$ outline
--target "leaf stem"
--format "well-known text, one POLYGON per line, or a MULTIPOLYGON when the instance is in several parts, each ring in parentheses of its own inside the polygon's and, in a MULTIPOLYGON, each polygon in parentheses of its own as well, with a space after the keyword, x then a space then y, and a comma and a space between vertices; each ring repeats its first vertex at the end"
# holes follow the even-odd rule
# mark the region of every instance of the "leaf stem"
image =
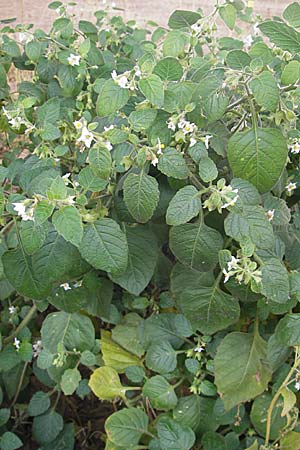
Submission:
POLYGON ((22 321, 11 335, 7 336, 3 341, 4 344, 6 344, 13 340, 20 332, 23 328, 27 326, 27 325, 30 321, 34 315, 37 310, 37 308, 36 304, 33 304, 33 305, 26 315, 22 321))

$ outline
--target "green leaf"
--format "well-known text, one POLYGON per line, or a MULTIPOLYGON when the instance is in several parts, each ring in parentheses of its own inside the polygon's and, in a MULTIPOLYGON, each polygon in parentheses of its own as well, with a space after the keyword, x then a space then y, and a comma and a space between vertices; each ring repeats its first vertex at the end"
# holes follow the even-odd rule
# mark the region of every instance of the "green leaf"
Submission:
POLYGON ((182 188, 177 192, 170 202, 167 210, 166 217, 166 221, 168 225, 180 225, 190 221, 190 220, 198 215, 201 209, 201 202, 198 190, 194 186, 190 185, 182 188))
POLYGON ((139 88, 142 93, 146 98, 148 100, 154 105, 158 107, 162 107, 164 103, 164 86, 162 81, 156 74, 152 74, 145 78, 141 79, 138 83, 139 88))
POLYGON ((287 314, 279 321, 275 331, 276 338, 279 342, 288 346, 296 346, 300 345, 300 314, 293 313, 287 314))
POLYGON ((46 444, 54 440, 58 435, 63 428, 63 417, 54 411, 52 409, 51 411, 43 415, 38 416, 34 418, 33 423, 32 429, 33 435, 36 441, 40 444, 46 444))
POLYGON ((95 332, 94 327, 90 318, 84 315, 76 313, 70 314, 62 311, 60 312, 55 312, 48 315, 44 321, 41 329, 41 333, 43 348, 50 351, 53 354, 57 353, 59 345, 63 345, 66 350, 72 351, 75 347, 77 351, 92 350, 95 343, 95 332))
POLYGON ((104 400, 111 401, 119 397, 124 398, 126 392, 126 388, 122 386, 119 376, 116 370, 110 367, 105 366, 96 369, 92 374, 89 381, 89 386, 93 392, 100 400, 104 400))
POLYGON ((234 29, 236 18, 236 11, 235 7, 231 4, 226 4, 228 5, 222 6, 219 8, 219 12, 220 16, 228 27, 232 30, 234 29))
POLYGON ((285 166, 287 158, 287 145, 285 139, 280 130, 271 128, 267 129, 254 129, 248 130, 234 134, 229 140, 228 145, 228 158, 235 177, 240 177, 251 182, 261 192, 266 192, 271 189, 278 180, 285 166))
POLYGON ((90 149, 89 154, 88 161, 89 159, 89 165, 95 175, 96 175, 103 179, 107 180, 109 176, 111 171, 112 161, 111 154, 107 148, 100 148, 94 147, 90 149))
MULTIPOLYGON (((184 426, 188 426, 194 431, 196 431, 201 421, 204 417, 200 415, 205 414, 205 408, 202 401, 209 400, 203 397, 196 395, 189 395, 187 396, 180 397, 176 406, 173 411, 173 418, 179 423, 184 426)), ((213 420, 211 420, 212 425, 213 420)))
POLYGON ((215 163, 211 158, 207 157, 204 157, 200 159, 199 166, 199 175, 202 180, 207 183, 211 182, 217 178, 218 176, 218 170, 215 163))
POLYGON ((177 356, 176 352, 168 341, 162 341, 160 344, 156 343, 151 345, 148 350, 146 355, 146 359, 145 361, 148 368, 153 371, 162 374, 166 373, 171 372, 176 369, 177 363, 177 356))
POLYGON ((11 413, 10 409, 8 408, 1 408, 0 411, 0 426, 3 427, 8 421, 10 417, 11 413))
POLYGON ((116 273, 122 272, 127 268, 128 254, 128 248, 125 235, 121 230, 118 224, 113 220, 109 218, 103 218, 85 226, 84 231, 84 235, 80 245, 79 250, 83 258, 91 264, 95 268, 109 272, 116 273))
POLYGON ((110 441, 119 446, 123 446, 129 449, 135 447, 139 442, 143 434, 147 432, 148 422, 148 417, 141 409, 133 408, 127 408, 112 414, 105 422, 105 431, 110 441))
POLYGON ((143 170, 138 174, 130 173, 126 178, 123 188, 124 196, 124 200, 131 215, 139 222, 144 223, 150 220, 157 206, 159 198, 159 191, 158 184, 155 178, 145 174, 143 170))
POLYGON ((138 314, 134 313, 130 313, 125 315, 112 331, 112 339, 126 350, 140 358, 145 352, 144 348, 141 341, 140 330, 143 324, 143 320, 138 314))
POLYGON ((167 81, 179 81, 183 74, 183 69, 180 63, 177 58, 171 57, 165 57, 158 62, 154 68, 153 72, 161 78, 162 80, 167 81))
POLYGON ((154 109, 146 108, 148 109, 144 109, 131 112, 128 119, 134 131, 138 132, 149 128, 152 124, 156 118, 158 112, 154 109))
POLYGON ((34 394, 30 400, 27 411, 30 417, 31 416, 37 416, 42 414, 47 411, 50 406, 50 400, 49 396, 45 393, 41 391, 39 391, 34 394))
POLYGON ((294 84, 295 83, 299 80, 300 76, 300 62, 295 60, 288 63, 284 68, 281 77, 281 83, 284 85, 294 84))
POLYGON ((74 245, 78 247, 79 246, 83 236, 83 227, 81 218, 80 214, 74 206, 70 205, 61 208, 55 212, 52 218, 52 222, 56 230, 65 240, 70 242, 74 245))
POLYGON ((36 62, 38 61, 41 55, 42 51, 42 46, 40 42, 36 40, 34 40, 27 42, 25 45, 25 52, 29 60, 36 62))
POLYGON ((300 433, 294 431, 290 431, 284 436, 280 439, 280 448, 283 450, 298 450, 300 438, 300 433))
POLYGON ((225 440, 223 436, 217 433, 212 431, 208 431, 202 436, 201 443, 203 447, 203 450, 226 450, 225 440))
POLYGON ((186 34, 178 30, 173 30, 168 33, 163 43, 163 53, 164 57, 175 57, 183 56, 185 48, 188 42, 188 38, 186 34))
POLYGON ((69 369, 65 370, 62 376, 61 381, 61 388, 65 396, 66 395, 72 395, 76 390, 81 380, 81 375, 78 369, 74 368, 75 369, 69 369))
POLYGON ((188 28, 199 20, 202 16, 198 12, 182 10, 175 10, 171 15, 169 18, 168 22, 168 26, 173 29, 175 29, 188 28))
POLYGON ((157 431, 161 448, 165 450, 188 450, 192 448, 195 442, 195 435, 192 429, 188 427, 182 425, 178 423, 174 420, 169 417, 165 416, 160 418, 157 425, 157 431))
POLYGON ((287 6, 283 12, 283 16, 286 21, 293 27, 297 28, 300 27, 300 6, 298 2, 293 2, 287 6))
POLYGON ((252 89, 256 102, 262 107, 269 111, 275 112, 277 108, 280 96, 279 93, 279 89, 276 81, 272 74, 268 71, 264 71, 259 75, 251 80, 250 84, 250 88, 252 89))
POLYGON ((193 269, 199 270, 201 272, 209 271, 214 268, 218 261, 218 251, 222 249, 223 245, 223 239, 219 232, 211 228, 207 227, 204 223, 200 222, 201 223, 190 223, 177 226, 171 228, 169 245, 171 250, 179 261, 193 269))
POLYGON ((2 261, 5 275, 7 279, 19 294, 34 299, 41 299, 45 297, 50 293, 51 287, 51 280, 48 278, 46 273, 38 273, 33 266, 31 258, 24 253, 23 249, 17 248, 18 249, 6 251, 2 256, 2 261))
POLYGON ((282 49, 282 50, 286 50, 292 53, 299 53, 300 49, 300 34, 293 28, 289 26, 283 22, 268 20, 258 25, 258 26, 262 33, 269 38, 271 42, 282 49))
POLYGON ((134 366, 142 366, 141 360, 135 355, 124 349, 111 338, 111 333, 102 329, 101 332, 101 350, 103 358, 105 365, 114 368, 118 373, 123 373, 127 367, 134 366))
POLYGON ((122 88, 115 83, 113 79, 109 79, 104 82, 101 87, 97 101, 96 106, 96 111, 99 116, 102 117, 108 116, 115 113, 124 107, 128 101, 129 97, 128 89, 122 88))
POLYGON ((148 398, 150 402, 155 409, 167 411, 173 409, 176 405, 178 400, 175 392, 172 386, 167 382, 165 378, 160 375, 156 375, 148 379, 143 387, 143 396, 148 398))
POLYGON ((47 236, 48 232, 48 223, 43 223, 42 225, 38 225, 35 221, 22 221, 20 227, 20 235, 23 247, 25 251, 28 255, 32 254, 40 248, 41 248, 47 236))
POLYGON ((289 299, 289 279, 287 270, 283 264, 276 258, 269 258, 266 262, 261 268, 262 276, 262 284, 261 293, 271 300, 276 303, 286 303, 289 299))
POLYGON ((78 181, 85 191, 98 192, 104 190, 107 185, 107 181, 101 178, 97 175, 95 174, 91 168, 92 167, 84 167, 80 172, 78 176, 78 181))
POLYGON ((126 236, 128 244, 128 265, 126 271, 119 275, 112 275, 111 277, 113 281, 129 292, 135 295, 139 295, 148 285, 154 273, 157 260, 157 244, 155 235, 148 229, 141 226, 134 227, 126 227, 126 236))
POLYGON ((1 436, 0 440, 0 444, 1 450, 15 450, 23 446, 23 442, 21 441, 17 435, 11 432, 6 432, 1 436))
POLYGON ((240 314, 240 309, 238 300, 219 289, 217 285, 210 287, 202 287, 191 289, 188 288, 176 297, 176 304, 182 312, 190 321, 195 330, 199 330, 204 334, 213 334, 237 322, 240 314))
POLYGON ((206 115, 209 122, 214 122, 220 119, 224 116, 227 107, 229 103, 229 99, 225 95, 218 93, 214 93, 210 95, 209 95, 205 102, 204 106, 204 110, 206 115))
POLYGON ((235 332, 228 334, 222 341, 218 348, 214 363, 215 371, 215 380, 219 393, 222 393, 222 398, 227 411, 237 404, 251 400, 260 394, 266 389, 271 378, 271 372, 267 360, 267 344, 259 335, 257 331, 253 334, 235 332))
POLYGON ((50 200, 63 200, 67 198, 67 188, 63 179, 59 176, 57 176, 52 182, 48 191, 47 190, 47 195, 50 200))
MULTIPOLYGON (((251 421, 254 426, 256 430, 260 435, 265 436, 266 432, 267 416, 272 397, 269 393, 264 393, 255 399, 252 406, 250 415, 251 421)), ((282 417, 281 418, 282 406, 282 400, 277 400, 272 411, 271 422, 270 439, 274 440, 278 438, 282 429, 284 429, 287 423, 287 419, 282 417)))
POLYGON ((54 205, 47 200, 42 200, 37 203, 37 204, 34 211, 34 220, 36 225, 40 225, 42 224, 51 216, 54 209, 54 205))
POLYGON ((163 152, 159 159, 158 165, 158 169, 164 174, 170 177, 177 179, 185 179, 188 177, 189 173, 188 167, 183 156, 180 152, 173 148, 167 147, 163 152))
POLYGON ((245 52, 241 50, 232 50, 227 54, 226 59, 226 63, 231 69, 238 70, 242 70, 248 66, 250 65, 251 59, 249 55, 245 52))

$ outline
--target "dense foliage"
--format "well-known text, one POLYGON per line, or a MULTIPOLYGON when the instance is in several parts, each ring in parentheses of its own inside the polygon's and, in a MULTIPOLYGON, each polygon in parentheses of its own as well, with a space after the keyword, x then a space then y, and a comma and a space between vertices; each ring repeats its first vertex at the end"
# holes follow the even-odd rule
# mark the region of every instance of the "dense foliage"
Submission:
POLYGON ((299 168, 300 140, 299 108, 300 96, 300 3, 293 3, 284 10, 283 18, 263 21, 239 0, 217 3, 211 14, 177 10, 171 15, 167 29, 149 21, 148 31, 103 10, 95 12, 95 24, 81 19, 76 26, 65 5, 55 1, 49 6, 59 14, 49 33, 3 20, 0 38, 0 128, 3 148, 0 172, 0 211, 1 219, 0 264, 1 334, 0 371, 0 449, 5 450, 24 448, 47 450, 95 449, 204 450, 273 449, 300 450, 299 396, 300 384, 300 251, 299 168), (221 22, 239 36, 241 26, 255 30, 245 38, 221 37, 216 24, 221 22), (12 67, 18 79, 27 74, 15 88, 8 84, 12 67))

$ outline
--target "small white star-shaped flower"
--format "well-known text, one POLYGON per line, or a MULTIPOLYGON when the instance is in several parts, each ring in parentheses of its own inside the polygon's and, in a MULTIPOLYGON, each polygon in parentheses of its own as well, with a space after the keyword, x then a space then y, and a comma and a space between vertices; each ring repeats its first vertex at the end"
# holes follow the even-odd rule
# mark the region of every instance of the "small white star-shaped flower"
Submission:
POLYGON ((69 57, 68 56, 67 60, 69 64, 69 65, 74 66, 79 66, 80 64, 81 57, 80 55, 76 55, 72 53, 71 53, 69 57))

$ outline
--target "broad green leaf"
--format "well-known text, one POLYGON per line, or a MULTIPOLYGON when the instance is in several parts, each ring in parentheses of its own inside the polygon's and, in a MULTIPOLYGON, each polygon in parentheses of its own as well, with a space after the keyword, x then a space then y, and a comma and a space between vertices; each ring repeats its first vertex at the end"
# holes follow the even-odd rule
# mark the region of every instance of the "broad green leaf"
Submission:
POLYGON ((180 262, 188 266, 201 272, 205 272, 214 268, 218 261, 218 251, 222 249, 223 245, 223 239, 219 232, 211 228, 207 227, 204 223, 200 222, 201 223, 190 223, 172 227, 170 233, 170 241, 169 245, 171 250, 180 262))
POLYGON ((36 113, 37 121, 38 125, 42 127, 50 123, 54 125, 56 124, 60 117, 60 102, 59 98, 51 98, 41 106, 37 108, 36 113))
POLYGON ((291 313, 285 315, 278 323, 275 332, 276 337, 279 342, 288 346, 296 346, 300 345, 300 314, 291 313))
POLYGON ((164 57, 178 57, 183 55, 184 53, 185 48, 188 42, 188 38, 186 34, 178 30, 171 30, 167 35, 163 43, 163 53, 164 57))
POLYGON ((9 432, 8 431, 3 433, 0 439, 0 444, 1 450, 15 450, 22 447, 23 443, 20 439, 15 433, 9 432))
POLYGON ((251 59, 249 55, 245 52, 241 50, 231 50, 227 55, 225 60, 227 65, 232 69, 238 70, 242 70, 246 68, 246 67, 250 65, 251 59))
POLYGON ((128 254, 128 248, 126 238, 119 226, 115 221, 109 218, 103 218, 85 226, 83 238, 79 247, 79 250, 83 258, 91 264, 95 268, 109 272, 116 273, 122 272, 127 268, 128 254))
POLYGON ((147 432, 148 422, 148 416, 140 409, 134 408, 124 409, 114 413, 105 421, 105 431, 110 441, 119 446, 123 446, 128 449, 134 448, 139 442, 143 434, 147 432))
POLYGON ((102 117, 108 116, 114 113, 123 108, 126 104, 129 98, 129 94, 128 89, 122 88, 115 83, 113 79, 109 79, 104 82, 100 90, 96 105, 96 111, 99 116, 102 117))
POLYGON ((250 55, 252 59, 254 59, 258 58, 262 60, 265 65, 269 64, 272 62, 273 58, 273 54, 271 49, 263 42, 256 42, 256 43, 252 45, 249 51, 249 55, 250 55))
POLYGON ((112 339, 126 350, 140 358, 145 352, 142 341, 140 333, 140 329, 143 324, 143 320, 138 314, 134 313, 130 313, 125 315, 112 331, 112 339))
POLYGON ((160 418, 157 425, 157 431, 161 448, 165 450, 187 450, 193 448, 195 441, 195 435, 192 429, 186 426, 183 426, 174 420, 169 417, 165 416, 160 418))
POLYGON ((283 85, 287 85, 296 83, 298 81, 300 77, 300 62, 295 60, 290 62, 285 66, 281 76, 281 82, 283 85))
POLYGON ((170 313, 163 313, 165 314, 153 315, 149 317, 145 320, 145 324, 144 333, 145 343, 144 347, 147 348, 153 343, 160 343, 163 341, 167 341, 176 349, 180 348, 183 343, 183 336, 181 332, 178 328, 176 318, 178 314, 170 313))
POLYGON ((228 143, 228 158, 235 177, 240 177, 251 182, 261 192, 266 192, 271 189, 278 180, 285 166, 287 158, 287 146, 286 141, 280 130, 271 128, 267 129, 254 129, 248 130, 234 134, 230 139, 228 143))
POLYGON ((300 7, 299 2, 293 2, 287 6, 283 12, 283 16, 286 21, 293 27, 298 28, 300 27, 300 7))
POLYGON ((175 392, 172 386, 167 381, 164 377, 160 375, 156 375, 148 379, 145 384, 143 388, 143 396, 148 398, 150 402, 155 409, 161 410, 168 411, 172 409, 176 406, 178 400, 175 392))
POLYGON ((202 287, 191 289, 188 288, 176 297, 176 304, 182 312, 190 321, 194 329, 195 330, 199 330, 204 334, 213 334, 218 331, 225 329, 238 321, 240 313, 240 307, 237 299, 227 294, 221 290, 216 285, 212 287, 202 287))
POLYGON ((63 428, 63 419, 61 415, 52 410, 45 414, 35 417, 33 421, 32 432, 34 437, 39 444, 46 444, 54 440, 58 435, 63 428))
POLYGON ((65 396, 66 395, 72 395, 76 390, 81 380, 81 375, 78 369, 74 368, 75 369, 67 369, 63 374, 61 380, 61 388, 65 396))
MULTIPOLYGON (((264 393, 255 399, 252 406, 250 415, 251 421, 254 426, 256 430, 260 435, 265 436, 266 432, 267 416, 272 397, 269 393, 264 393)), ((270 440, 274 440, 278 438, 281 430, 285 427, 287 423, 287 419, 281 416, 282 410, 282 403, 281 399, 278 399, 274 406, 272 413, 271 420, 270 440)))
POLYGON ((207 399, 204 398, 197 395, 189 395, 187 396, 180 397, 176 406, 173 410, 173 418, 179 423, 184 426, 188 426, 194 431, 196 431, 202 419, 201 414, 205 409, 201 403, 207 399))
POLYGON ((203 447, 203 450, 226 450, 225 440, 223 436, 217 433, 212 431, 208 431, 202 436, 201 443, 203 447))
POLYGON ((300 434, 299 432, 291 431, 284 436, 280 439, 280 449, 285 450, 298 450, 300 439, 300 434))
POLYGON ((202 180, 206 183, 210 183, 218 177, 218 170, 215 163, 211 158, 207 157, 204 157, 200 159, 199 166, 199 175, 202 180))
POLYGON ((65 240, 70 242, 74 245, 78 247, 79 246, 83 236, 83 227, 81 217, 79 212, 74 206, 70 205, 61 208, 55 212, 52 218, 52 222, 56 230, 65 240))
POLYGON ((176 352, 168 341, 163 341, 159 344, 157 343, 150 346, 147 352, 145 361, 148 368, 153 371, 162 374, 166 373, 171 372, 176 369, 177 363, 177 356, 176 352))
POLYGON ((36 225, 40 225, 42 224, 51 216, 54 209, 54 205, 47 200, 42 200, 37 203, 37 204, 34 211, 34 221, 36 225))
POLYGON ((63 345, 66 350, 72 351, 75 347, 77 351, 92 350, 95 343, 95 332, 94 327, 90 318, 84 315, 76 313, 70 314, 62 311, 60 312, 55 312, 48 315, 44 321, 41 329, 41 333, 43 348, 54 354, 57 353, 59 345, 63 345))
POLYGON ((47 277, 47 273, 43 272, 37 273, 32 263, 31 257, 25 254, 24 250, 21 248, 16 248, 18 249, 6 251, 2 256, 2 260, 4 272, 7 279, 19 294, 36 300, 44 298, 51 292, 51 280, 47 277))
POLYGON ((101 332, 101 348, 102 356, 106 366, 111 367, 120 373, 124 373, 125 369, 130 366, 141 366, 143 365, 140 359, 135 355, 124 349, 111 338, 111 333, 102 329, 101 332))
POLYGON ((29 60, 34 61, 38 61, 41 55, 42 50, 42 46, 40 42, 36 40, 34 40, 27 42, 25 45, 25 52, 29 60))
POLYGON ((138 110, 131 112, 128 119, 134 131, 138 132, 149 128, 152 124, 156 118, 157 114, 157 110, 148 108, 146 109, 138 110))
POLYGON ((124 200, 131 215, 139 222, 144 223, 150 220, 158 203, 159 197, 159 191, 158 184, 155 178, 148 175, 142 170, 139 174, 130 173, 126 178, 123 188, 124 196, 124 200))
POLYGON ((282 417, 286 416, 291 410, 295 405, 297 402, 296 394, 286 387, 285 387, 281 390, 281 394, 283 398, 284 402, 283 408, 281 414, 282 417))
POLYGON ((276 81, 272 74, 268 71, 264 71, 250 82, 250 86, 253 92, 255 100, 260 106, 269 111, 275 112, 277 108, 280 96, 279 95, 279 89, 276 81))
POLYGON ((140 90, 149 102, 158 107, 162 107, 164 103, 164 86, 162 80, 156 74, 152 74, 145 78, 141 79, 138 83, 140 90))
POLYGON ((183 69, 180 63, 177 58, 171 57, 165 57, 158 62, 154 68, 153 72, 157 75, 163 80, 170 81, 179 81, 183 74, 183 69))
POLYGON ((52 182, 47 193, 48 198, 51 200, 63 200, 67 198, 67 188, 63 179, 59 176, 57 176, 52 182))
POLYGON ((209 122, 214 122, 222 118, 224 115, 229 102, 229 99, 225 95, 217 93, 213 93, 213 94, 209 96, 206 100, 204 104, 204 111, 206 115, 209 122))
POLYGON ((289 282, 288 273, 284 265, 278 259, 274 258, 269 258, 266 262, 261 268, 262 278, 262 284, 261 293, 271 300, 276 303, 286 303, 289 298, 289 282))
POLYGON ((48 232, 48 224, 46 223, 39 225, 34 221, 22 221, 20 227, 20 235, 22 243, 23 248, 28 255, 32 254, 40 248, 43 244, 47 236, 48 232))
POLYGON ((129 292, 135 295, 139 295, 148 285, 154 273, 157 260, 157 244, 155 235, 148 229, 141 226, 137 226, 135 227, 126 227, 126 235, 128 246, 128 265, 126 271, 119 275, 112 275, 111 277, 114 282, 118 284, 129 292))
POLYGON ((231 4, 226 4, 228 5, 222 6, 219 8, 219 12, 220 16, 228 27, 232 30, 234 29, 236 18, 236 11, 235 7, 231 4))
POLYGON ((171 15, 169 18, 168 22, 168 26, 173 29, 189 28, 189 27, 195 23, 202 17, 200 13, 192 11, 180 10, 175 10, 171 15))
POLYGON ((170 202, 167 210, 166 217, 166 221, 168 225, 180 225, 190 221, 190 220, 198 215, 201 209, 201 202, 198 191, 194 186, 190 185, 182 188, 177 192, 170 202))
POLYGON ((159 159, 158 165, 158 169, 164 174, 170 177, 177 179, 185 179, 188 177, 189 173, 188 167, 182 154, 174 148, 167 147, 163 152, 159 159))
POLYGON ((103 179, 107 180, 110 174, 111 170, 112 162, 111 153, 106 148, 102 148, 92 147, 89 152, 89 165, 95 175, 96 175, 103 179))
POLYGON ((119 397, 124 398, 126 392, 126 388, 122 386, 117 371, 110 367, 104 366, 94 370, 90 378, 89 382, 89 386, 93 392, 100 400, 104 400, 111 401, 119 397))
POLYGON ((102 191, 107 185, 107 181, 101 178, 97 175, 95 174, 91 168, 92 167, 84 167, 80 172, 78 176, 78 181, 85 191, 89 191, 94 192, 102 191))
POLYGON ((37 391, 31 398, 29 403, 27 413, 28 411, 29 416, 37 416, 42 414, 47 411, 51 404, 49 396, 45 393, 41 391, 37 391))
POLYGON ((264 249, 271 249, 274 247, 275 241, 274 235, 271 223, 267 219, 265 212, 261 206, 244 206, 242 211, 238 212, 232 211, 227 217, 224 222, 226 234, 238 241, 242 242, 244 237, 248 236, 257 247, 264 249))
POLYGON ((227 410, 240 403, 248 401, 254 398, 263 392, 267 387, 271 377, 271 370, 267 361, 267 344, 259 335, 256 330, 254 334, 237 332, 233 332, 227 335, 222 341, 218 348, 214 362, 215 372, 215 380, 219 393, 222 393, 222 399, 227 410))
POLYGON ((289 26, 283 22, 277 21, 268 20, 258 25, 258 26, 263 34, 269 38, 271 42, 282 49, 282 50, 286 50, 292 53, 298 53, 300 50, 300 33, 293 28, 289 26))

